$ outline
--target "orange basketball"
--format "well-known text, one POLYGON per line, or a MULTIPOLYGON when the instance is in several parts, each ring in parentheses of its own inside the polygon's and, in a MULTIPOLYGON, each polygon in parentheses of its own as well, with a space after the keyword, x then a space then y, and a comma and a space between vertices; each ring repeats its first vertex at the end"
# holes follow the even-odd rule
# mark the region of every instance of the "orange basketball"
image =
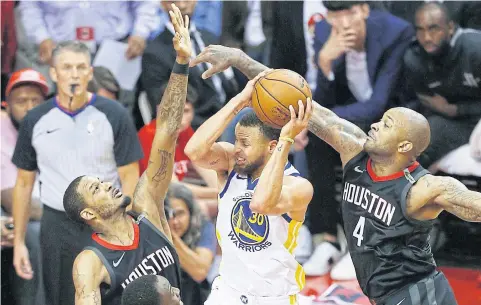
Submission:
POLYGON ((252 95, 252 107, 259 119, 269 126, 279 129, 289 122, 290 116, 289 105, 292 105, 298 114, 298 101, 301 100, 306 107, 307 98, 312 98, 312 93, 306 80, 299 74, 290 70, 284 69, 277 69, 267 74, 256 82, 254 91, 252 95))

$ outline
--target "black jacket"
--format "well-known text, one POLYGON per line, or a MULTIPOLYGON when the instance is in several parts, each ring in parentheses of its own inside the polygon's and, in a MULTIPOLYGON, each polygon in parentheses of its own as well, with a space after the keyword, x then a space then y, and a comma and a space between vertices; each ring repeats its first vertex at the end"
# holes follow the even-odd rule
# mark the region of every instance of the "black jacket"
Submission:
MULTIPOLYGON (((167 28, 149 43, 146 48, 142 58, 141 90, 146 92, 155 116, 156 105, 159 104, 163 92, 160 88, 168 82, 176 57, 176 53, 172 44, 173 35, 167 28)), ((221 78, 223 88, 226 94, 226 101, 220 101, 213 82, 211 78, 205 80, 201 78, 202 71, 196 67, 192 67, 189 73, 189 85, 193 87, 198 95, 198 99, 194 104, 195 112, 195 116, 191 126, 195 129, 201 125, 204 121, 214 114, 232 97, 238 92, 237 84, 234 79, 227 80, 222 73, 218 74, 221 78)), ((212 44, 218 44, 218 38, 214 35, 206 31, 198 30, 206 47, 212 44)), ((194 37, 191 38, 194 44, 194 37)))
POLYGON ((458 105, 458 117, 469 117, 473 119, 481 118, 481 32, 469 29, 463 29, 459 28, 455 33, 451 39, 450 46, 442 56, 436 58, 428 55, 416 40, 415 40, 404 55, 404 62, 406 69, 407 79, 411 88, 417 93, 428 95, 438 94, 446 98, 449 103, 458 105))

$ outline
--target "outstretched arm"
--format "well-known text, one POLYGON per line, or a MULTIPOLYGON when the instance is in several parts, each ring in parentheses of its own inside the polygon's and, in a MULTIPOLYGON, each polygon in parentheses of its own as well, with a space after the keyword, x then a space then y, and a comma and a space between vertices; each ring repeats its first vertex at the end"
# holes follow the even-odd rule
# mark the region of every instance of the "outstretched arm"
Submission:
POLYGON ((450 213, 466 221, 475 222, 481 222, 481 193, 468 190, 464 184, 457 180, 451 177, 443 177, 431 176, 429 178, 432 190, 435 195, 434 203, 450 213))
POLYGON ((186 98, 188 78, 188 67, 186 67, 189 61, 192 48, 191 45, 189 31, 189 20, 187 16, 185 18, 185 24, 179 9, 174 5, 172 5, 173 11, 169 12, 176 33, 173 39, 174 47, 177 53, 176 61, 166 89, 163 96, 157 112, 156 127, 156 133, 153 142, 148 167, 140 179, 135 191, 133 201, 133 210, 139 213, 143 213, 157 228, 165 233, 167 237, 171 240, 170 229, 168 225, 164 210, 164 200, 173 174, 174 156, 176 143, 183 114, 184 105, 186 98))
POLYGON ((352 158, 361 152, 367 137, 365 133, 360 128, 348 121, 339 117, 333 112, 313 101, 313 113, 308 125, 309 132, 311 132, 334 148, 340 155, 343 165, 343 166, 352 158))
POLYGON ((251 58, 241 50, 239 49, 227 47, 220 45, 209 45, 194 59, 191 61, 190 66, 192 67, 198 64, 206 62, 212 64, 212 67, 205 71, 202 75, 203 79, 208 78, 214 74, 221 72, 230 67, 236 68, 239 70, 250 80, 256 77, 260 73, 268 69, 269 68, 251 58))
MULTIPOLYGON (((313 102, 313 113, 308 127, 310 131, 333 147, 341 156, 342 161, 344 165, 353 157, 362 151, 366 136, 364 132, 355 125, 339 117, 328 109, 321 106, 317 103, 313 102)), ((217 45, 210 45, 201 52, 190 64, 192 66, 205 62, 212 64, 211 68, 203 73, 203 77, 207 78, 216 73, 223 71, 229 67, 234 67, 241 71, 245 76, 251 79, 261 72, 269 68, 254 60, 240 50, 217 45)))

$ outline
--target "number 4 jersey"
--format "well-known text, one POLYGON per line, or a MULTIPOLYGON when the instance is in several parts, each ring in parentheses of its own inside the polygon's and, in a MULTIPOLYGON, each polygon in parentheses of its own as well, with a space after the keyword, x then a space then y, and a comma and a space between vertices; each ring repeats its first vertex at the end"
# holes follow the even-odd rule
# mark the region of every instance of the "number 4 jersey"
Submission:
POLYGON ((406 214, 406 198, 409 190, 418 180, 429 172, 416 163, 403 171, 389 176, 378 177, 372 169, 370 157, 363 151, 348 162, 344 168, 344 183, 342 195, 342 216, 349 249, 355 268, 359 283, 364 293, 371 299, 381 299, 409 284, 414 283, 432 273, 436 267, 428 241, 432 221, 419 221, 409 218, 406 214))
MULTIPOLYGON (((233 170, 229 175, 224 189, 219 195, 219 210, 216 227, 217 237, 222 250, 222 261, 220 267, 220 275, 225 284, 242 293, 265 297, 290 296, 299 293, 305 282, 305 275, 303 269, 295 259, 293 252, 297 245, 297 237, 302 223, 291 219, 288 215, 276 216, 267 216, 252 212, 249 207, 258 179, 252 181, 250 177, 239 174, 233 170)), ((284 171, 284 176, 299 176, 298 171, 288 162, 284 171)))

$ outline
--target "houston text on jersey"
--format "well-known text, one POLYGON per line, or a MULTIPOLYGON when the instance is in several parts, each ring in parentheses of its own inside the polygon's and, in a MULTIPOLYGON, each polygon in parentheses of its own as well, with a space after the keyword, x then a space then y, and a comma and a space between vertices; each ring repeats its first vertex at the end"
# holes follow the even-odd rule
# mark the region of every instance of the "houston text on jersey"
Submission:
POLYGON ((165 246, 152 253, 145 257, 122 283, 123 290, 128 284, 134 280, 144 275, 154 274, 155 275, 160 274, 161 270, 175 264, 174 258, 171 252, 167 246, 165 246))
POLYGON ((346 182, 344 186, 343 195, 343 200, 347 202, 352 203, 366 210, 384 223, 389 226, 391 222, 396 209, 396 207, 382 198, 378 195, 363 187, 352 184, 346 182))

